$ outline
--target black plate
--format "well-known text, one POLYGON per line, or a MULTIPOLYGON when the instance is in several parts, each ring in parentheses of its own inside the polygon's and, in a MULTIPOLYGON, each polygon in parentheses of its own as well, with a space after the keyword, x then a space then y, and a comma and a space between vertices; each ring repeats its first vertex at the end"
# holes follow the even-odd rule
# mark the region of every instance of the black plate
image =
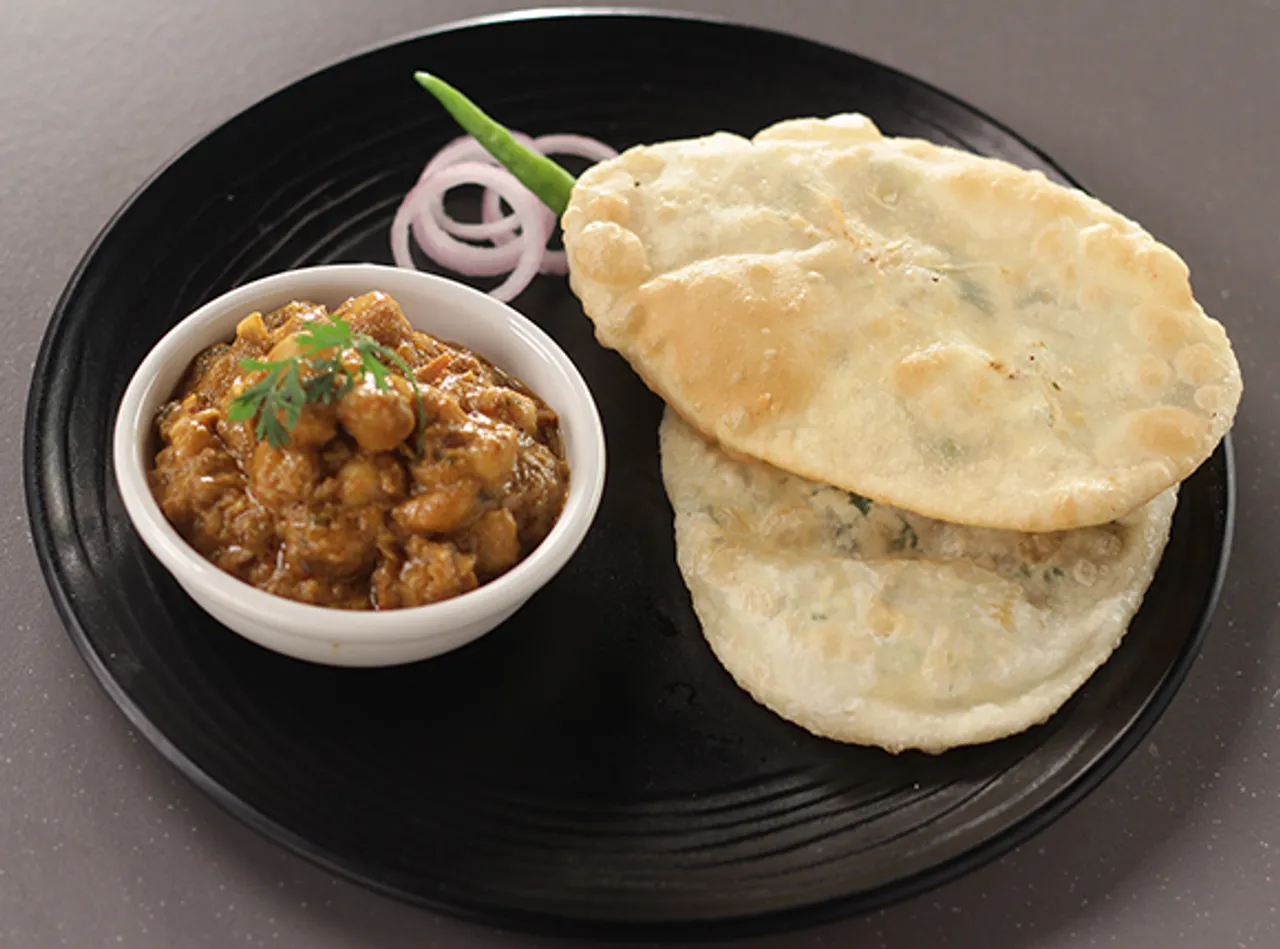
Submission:
POLYGON ((834 49, 766 31, 681 18, 579 13, 494 19, 404 40, 329 67, 252 107, 187 150, 139 191, 93 246, 58 305, 35 369, 26 430, 25 475, 37 549, 60 613, 91 668, 129 718, 174 764, 238 818, 322 865, 398 897, 503 925, 618 935, 718 936, 805 923, 882 905, 966 872, 1027 838, 1089 792, 1142 738, 1178 688, 1199 645, 1224 567, 1233 514, 1233 471, 1227 444, 1185 486, 1160 574, 1120 651, 1050 723, 1011 740, 932 757, 847 747, 815 739, 755 705, 719 667, 702 639, 674 560, 671 515, 660 481, 655 435, 661 406, 620 359, 595 345, 590 326, 562 278, 541 278, 516 303, 566 347, 595 391, 607 430, 610 476, 599 518, 581 551, 559 577, 504 627, 472 646, 434 661, 391 670, 341 671, 285 659, 248 644, 201 613, 139 543, 121 506, 110 470, 109 434, 122 389, 146 352, 183 314, 241 282, 308 263, 390 260, 386 232, 395 206, 425 160, 456 132, 410 77, 426 67, 456 82, 508 123, 533 133, 576 130, 622 146, 725 129, 747 133, 782 117, 860 109, 889 133, 918 135, 1065 176, 1045 156, 972 108, 894 71, 834 49))

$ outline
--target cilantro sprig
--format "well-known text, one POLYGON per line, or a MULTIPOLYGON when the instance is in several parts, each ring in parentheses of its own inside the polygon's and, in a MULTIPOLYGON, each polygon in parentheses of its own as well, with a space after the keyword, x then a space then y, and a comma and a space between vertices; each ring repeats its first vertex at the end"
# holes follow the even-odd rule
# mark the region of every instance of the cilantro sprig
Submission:
POLYGON ((413 386, 418 420, 418 453, 425 428, 425 409, 419 385, 410 368, 398 354, 366 334, 354 332, 345 318, 311 320, 295 338, 298 345, 297 355, 269 362, 247 357, 239 362, 242 368, 267 374, 232 400, 227 414, 231 421, 256 421, 254 431, 257 441, 266 440, 272 447, 279 448, 288 444, 289 432, 296 427, 306 404, 329 404, 345 397, 356 384, 356 377, 365 373, 371 375, 377 388, 385 391, 391 384, 389 363, 399 369, 413 386), (342 363, 342 354, 350 349, 360 358, 359 372, 354 374, 342 363))

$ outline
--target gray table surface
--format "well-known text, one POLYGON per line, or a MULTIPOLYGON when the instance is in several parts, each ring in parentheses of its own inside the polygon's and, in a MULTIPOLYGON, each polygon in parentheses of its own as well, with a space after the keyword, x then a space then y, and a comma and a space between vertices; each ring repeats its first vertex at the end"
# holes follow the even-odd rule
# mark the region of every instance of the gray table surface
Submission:
MULTIPOLYGON (((1230 330, 1243 366, 1247 392, 1236 426, 1241 514, 1230 576, 1203 655, 1151 739, 1084 803, 1021 849, 959 882, 867 918, 742 945, 1043 949, 1279 946, 1280 863, 1280 497, 1277 493, 1280 337, 1273 328, 1280 246, 1280 119, 1280 0, 1084 0, 1054 3, 930 0, 701 0, 686 6, 832 42, 920 76, 978 105, 1047 150, 1096 194, 1140 220, 1188 259, 1199 298, 1230 330)), ((547 947, 562 943, 493 931, 399 905, 320 871, 251 833, 209 802, 134 734, 89 675, 64 634, 37 571, 20 490, 21 411, 36 349, 54 302, 79 257, 108 216, 155 167, 202 132, 278 87, 344 54, 408 31, 510 7, 484 0, 112 0, 4 0, 0 10, 0 304, 3 401, 12 407, 0 423, 0 573, 5 659, 0 664, 0 946, 9 949, 56 947, 444 947, 468 949, 547 947)))

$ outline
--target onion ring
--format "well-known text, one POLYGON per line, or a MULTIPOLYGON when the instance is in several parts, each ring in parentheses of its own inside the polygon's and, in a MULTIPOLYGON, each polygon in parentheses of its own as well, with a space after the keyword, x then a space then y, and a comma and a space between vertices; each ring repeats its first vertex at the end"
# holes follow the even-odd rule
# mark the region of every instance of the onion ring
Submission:
MULTIPOLYGON (((391 247, 396 266, 415 269, 410 243, 414 242, 437 264, 465 276, 489 277, 507 274, 507 279, 489 293, 505 302, 520 294, 537 273, 562 274, 569 272, 565 251, 548 249, 546 245, 558 224, 553 214, 470 135, 454 139, 432 157, 398 208, 390 232, 391 247), (444 197, 452 189, 469 184, 482 188, 480 222, 466 222, 450 217, 445 208, 444 197), (503 202, 512 210, 503 212, 503 202)), ((522 145, 545 154, 564 155, 598 161, 616 156, 617 152, 607 144, 577 134, 551 134, 534 138, 515 131, 513 135, 522 145)))

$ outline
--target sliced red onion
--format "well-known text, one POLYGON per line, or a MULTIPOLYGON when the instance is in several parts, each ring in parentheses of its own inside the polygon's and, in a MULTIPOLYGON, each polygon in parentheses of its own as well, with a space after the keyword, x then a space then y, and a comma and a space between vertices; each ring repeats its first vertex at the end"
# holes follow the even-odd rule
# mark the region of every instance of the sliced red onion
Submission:
MULTIPOLYGON (((466 161, 479 161, 496 166, 500 164, 475 138, 465 135, 453 140, 441 149, 428 163, 418 179, 423 180, 434 172, 450 165, 466 161)), ((523 133, 513 132, 513 137, 527 147, 537 149, 533 139, 523 133)))
POLYGON ((552 250, 548 249, 544 253, 539 269, 540 273, 548 275, 564 275, 568 274, 567 253, 563 250, 552 250))
MULTIPOLYGON (((513 216, 509 215, 504 217, 501 210, 501 199, 497 192, 486 188, 482 198, 482 220, 492 224, 497 232, 489 238, 495 246, 503 246, 515 239, 511 223, 513 216)), ((567 256, 565 251, 547 249, 539 266, 539 273, 550 275, 563 275, 568 273, 567 256)))
POLYGON ((617 156, 618 152, 610 146, 596 140, 576 134, 551 134, 538 137, 532 140, 533 147, 545 155, 558 155, 578 157, 596 161, 603 161, 617 156))
POLYGON ((497 192, 491 189, 485 189, 481 201, 481 208, 482 226, 494 228, 494 233, 489 239, 496 245, 503 245, 514 239, 514 215, 504 215, 501 208, 501 197, 497 192))
MULTIPOLYGON (((444 231, 429 210, 441 192, 439 179, 434 177, 419 185, 407 196, 396 216, 391 234, 393 255, 398 266, 413 268, 409 246, 411 233, 423 250, 440 265, 474 276, 494 276, 509 272, 519 260, 521 246, 515 246, 507 250, 463 242, 444 231)), ((475 173, 465 165, 453 166, 463 169, 463 174, 475 173)), ((489 166, 481 166, 496 172, 489 166)))
POLYGON ((494 276, 509 272, 509 278, 491 292, 498 299, 509 300, 525 287, 536 273, 554 222, 549 211, 511 175, 502 169, 478 162, 464 162, 441 169, 419 184, 404 203, 393 227, 393 250, 398 266, 413 266, 408 251, 408 230, 412 230, 423 250, 437 263, 463 274, 473 276, 494 276), (513 216, 520 221, 520 239, 498 247, 484 247, 464 242, 450 235, 437 221, 429 209, 447 191, 462 184, 477 184, 497 192, 513 210, 513 216))
MULTIPOLYGON (((557 223, 553 214, 471 136, 463 136, 447 144, 431 159, 398 209, 392 225, 391 240, 393 256, 398 267, 414 268, 410 244, 411 237, 434 262, 465 276, 497 276, 506 273, 509 277, 490 293, 499 299, 510 300, 525 288, 536 273, 563 274, 568 270, 565 252, 545 247, 557 223), (445 194, 454 188, 466 185, 482 187, 481 222, 461 222, 449 216, 444 205, 445 194), (502 204, 505 200, 512 213, 504 214, 502 204)), ((618 153, 602 142, 575 134, 553 134, 534 139, 514 131, 513 136, 527 147, 548 154, 566 155, 597 161, 613 157, 618 153)))
MULTIPOLYGON (((454 236, 470 240, 491 240, 496 236, 506 237, 501 243, 509 241, 519 223, 513 215, 502 218, 500 214, 479 224, 459 221, 448 216, 443 205, 443 191, 438 201, 432 203, 431 209, 441 227, 454 236)), ((450 166, 464 162, 480 162, 500 168, 498 161, 471 136, 461 136, 447 145, 428 163, 419 180, 424 181, 434 173, 450 166)), ((523 133, 513 132, 513 137, 525 146, 536 150, 535 141, 523 133)), ((493 191, 486 188, 484 194, 486 200, 493 191)))

